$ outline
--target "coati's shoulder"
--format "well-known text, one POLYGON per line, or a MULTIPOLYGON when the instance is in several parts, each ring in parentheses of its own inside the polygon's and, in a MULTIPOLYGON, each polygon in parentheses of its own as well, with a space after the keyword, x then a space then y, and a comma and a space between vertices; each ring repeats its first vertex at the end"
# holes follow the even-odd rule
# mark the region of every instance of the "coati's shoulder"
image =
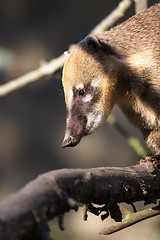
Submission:
POLYGON ((127 55, 139 52, 146 51, 154 50, 155 55, 156 54, 160 54, 160 4, 157 4, 140 13, 136 15, 135 15, 124 22, 112 28, 108 31, 98 34, 97 37, 99 41, 104 43, 105 44, 110 44, 117 52, 121 53, 122 56, 127 56, 127 55))

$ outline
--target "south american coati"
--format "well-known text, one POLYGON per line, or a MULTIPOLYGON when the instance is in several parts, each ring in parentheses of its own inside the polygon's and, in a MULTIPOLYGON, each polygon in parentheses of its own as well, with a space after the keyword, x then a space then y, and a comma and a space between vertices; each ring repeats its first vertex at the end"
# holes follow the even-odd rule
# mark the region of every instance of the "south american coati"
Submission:
POLYGON ((112 28, 108 31, 99 34, 95 36, 89 35, 72 49, 67 58, 64 67, 62 80, 64 89, 67 115, 66 116, 66 125, 65 136, 62 145, 64 147, 76 146, 80 141, 82 137, 91 133, 100 126, 109 115, 114 105, 117 104, 127 116, 142 132, 146 143, 154 154, 160 155, 160 4, 156 4, 143 12, 132 17, 117 26, 112 28))

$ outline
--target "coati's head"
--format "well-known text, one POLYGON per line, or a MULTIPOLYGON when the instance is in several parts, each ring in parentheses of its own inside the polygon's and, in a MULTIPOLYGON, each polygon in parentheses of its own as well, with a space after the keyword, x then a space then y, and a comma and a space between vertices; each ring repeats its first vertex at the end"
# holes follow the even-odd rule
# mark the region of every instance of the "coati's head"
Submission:
POLYGON ((113 106, 114 102, 114 90, 115 84, 114 80, 111 76, 114 69, 113 68, 114 57, 110 48, 104 50, 102 45, 95 36, 87 36, 82 42, 75 46, 68 56, 63 70, 63 78, 62 80, 64 89, 67 115, 66 113, 66 125, 65 136, 62 145, 63 147, 74 146, 78 144, 83 136, 87 135, 91 133, 101 125, 109 114, 113 106))

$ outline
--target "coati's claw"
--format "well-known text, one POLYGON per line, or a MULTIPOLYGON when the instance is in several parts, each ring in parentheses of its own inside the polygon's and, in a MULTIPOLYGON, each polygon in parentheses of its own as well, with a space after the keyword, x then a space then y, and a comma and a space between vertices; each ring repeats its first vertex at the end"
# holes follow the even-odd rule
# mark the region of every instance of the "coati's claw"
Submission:
POLYGON ((153 155, 147 154, 145 158, 146 161, 156 161, 154 160, 159 161, 160 161, 160 154, 153 155))
POLYGON ((147 154, 144 160, 146 160, 146 162, 151 162, 159 168, 160 168, 160 154, 153 155, 147 154))

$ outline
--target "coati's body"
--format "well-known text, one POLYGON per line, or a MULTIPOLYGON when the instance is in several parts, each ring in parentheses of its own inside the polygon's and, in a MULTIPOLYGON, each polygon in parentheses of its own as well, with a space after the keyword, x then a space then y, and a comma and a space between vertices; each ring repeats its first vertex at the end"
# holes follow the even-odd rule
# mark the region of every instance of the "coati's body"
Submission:
POLYGON ((63 83, 65 95, 67 111, 66 130, 63 146, 74 146, 79 143, 80 139, 84 136, 89 134, 95 130, 104 120, 109 115, 114 104, 118 104, 127 116, 136 126, 140 128, 149 147, 156 154, 160 154, 160 3, 143 12, 134 16, 121 24, 104 33, 99 34, 96 36, 89 36, 73 48, 66 61, 63 73, 63 83))

